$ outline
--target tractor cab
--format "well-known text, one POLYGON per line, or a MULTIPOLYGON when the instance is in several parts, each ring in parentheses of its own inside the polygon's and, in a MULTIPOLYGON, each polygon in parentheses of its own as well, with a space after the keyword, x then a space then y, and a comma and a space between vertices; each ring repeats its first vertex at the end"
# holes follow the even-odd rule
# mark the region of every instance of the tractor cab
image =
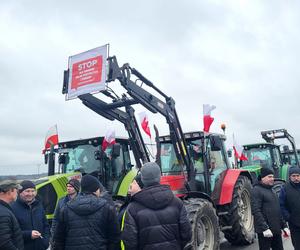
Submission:
MULTIPOLYGON (((207 194, 211 194, 220 188, 223 176, 230 165, 228 161, 227 155, 224 144, 225 139, 226 139, 224 135, 214 134, 209 134, 204 136, 203 132, 190 132, 184 134, 190 156, 194 166, 194 171, 195 191, 199 191, 207 194)), ((176 180, 181 180, 181 188, 179 190, 185 191, 184 184, 185 178, 187 171, 185 165, 180 165, 176 157, 175 151, 169 136, 160 136, 160 142, 161 146, 160 157, 162 175, 162 182, 169 182, 170 186, 174 188, 178 193, 178 182, 172 183, 171 175, 176 180), (179 176, 183 177, 180 179, 179 176)))
MULTIPOLYGON (((98 178, 107 190, 113 195, 117 195, 119 192, 120 184, 125 176, 132 168, 130 156, 130 149, 128 139, 117 138, 115 144, 110 145, 103 151, 101 145, 104 137, 95 137, 93 138, 62 142, 58 144, 57 148, 53 150, 58 159, 58 167, 57 172, 61 174, 67 174, 77 172, 83 174, 81 175, 90 174, 98 178)), ((122 194, 126 197, 127 191, 122 194)), ((46 159, 49 154, 46 153, 46 159)))
POLYGON ((281 175, 280 170, 283 165, 284 165, 281 156, 279 148, 277 145, 269 143, 257 143, 259 144, 244 145, 243 155, 248 159, 240 162, 242 168, 252 172, 257 172, 260 168, 264 167, 269 168, 273 170, 275 175, 275 178, 282 178, 280 177, 281 175))
MULTIPOLYGON (((289 148, 286 144, 281 151, 282 156, 283 158, 283 162, 286 164, 288 164, 292 166, 297 166, 297 163, 294 151, 290 149, 289 148)), ((300 158, 300 150, 298 149, 297 148, 297 154, 299 160, 300 158)))

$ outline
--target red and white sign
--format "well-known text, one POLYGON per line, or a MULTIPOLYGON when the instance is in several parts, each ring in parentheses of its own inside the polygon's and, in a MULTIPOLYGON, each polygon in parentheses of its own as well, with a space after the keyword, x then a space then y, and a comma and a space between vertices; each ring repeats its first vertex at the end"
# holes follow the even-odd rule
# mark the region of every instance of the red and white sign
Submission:
POLYGON ((106 89, 106 61, 107 57, 108 45, 106 45, 69 57, 69 75, 68 88, 67 99, 73 99, 83 94, 101 91, 106 89))

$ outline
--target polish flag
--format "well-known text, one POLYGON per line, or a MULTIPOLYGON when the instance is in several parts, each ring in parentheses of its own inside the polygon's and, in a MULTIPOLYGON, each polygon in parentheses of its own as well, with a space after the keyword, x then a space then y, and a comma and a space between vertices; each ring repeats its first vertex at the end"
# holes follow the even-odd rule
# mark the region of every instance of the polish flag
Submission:
POLYGON ((205 132, 209 132, 210 127, 214 120, 214 119, 215 118, 211 117, 211 113, 213 109, 214 110, 216 107, 216 106, 207 104, 203 104, 203 120, 204 126, 203 131, 205 132))
POLYGON ((249 159, 242 153, 243 151, 243 147, 238 144, 237 143, 234 137, 233 138, 233 146, 234 154, 237 160, 238 159, 242 161, 246 161, 249 159))
POLYGON ((143 112, 139 113, 140 120, 141 124, 141 126, 146 134, 151 138, 151 134, 149 126, 149 122, 147 114, 144 110, 143 112))
POLYGON ((107 131, 103 140, 102 145, 102 150, 105 151, 108 146, 111 145, 115 144, 116 143, 115 138, 115 130, 111 130, 111 129, 107 131))
POLYGON ((45 146, 43 152, 43 153, 48 149, 50 149, 51 145, 57 145, 59 141, 58 138, 57 125, 55 125, 51 127, 50 128, 47 133, 45 139, 45 146))

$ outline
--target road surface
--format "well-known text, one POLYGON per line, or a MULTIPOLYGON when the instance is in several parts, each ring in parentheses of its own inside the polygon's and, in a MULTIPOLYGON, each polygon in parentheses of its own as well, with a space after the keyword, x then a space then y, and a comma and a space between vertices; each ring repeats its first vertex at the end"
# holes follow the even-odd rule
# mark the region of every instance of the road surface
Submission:
MULTIPOLYGON (((220 247, 220 250, 257 250, 259 249, 258 244, 258 242, 256 238, 255 241, 253 244, 246 246, 233 246, 229 244, 226 240, 223 240, 220 247)), ((284 250, 294 250, 293 246, 292 245, 290 237, 288 238, 283 238, 283 242, 284 250)))

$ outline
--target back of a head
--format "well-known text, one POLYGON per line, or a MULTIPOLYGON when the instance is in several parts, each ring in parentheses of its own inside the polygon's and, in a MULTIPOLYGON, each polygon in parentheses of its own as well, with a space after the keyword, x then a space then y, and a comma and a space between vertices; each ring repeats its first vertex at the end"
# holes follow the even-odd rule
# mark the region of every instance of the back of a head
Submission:
POLYGON ((149 163, 145 163, 141 169, 141 179, 144 185, 144 187, 147 187, 159 184, 160 182, 161 173, 160 168, 155 162, 147 162, 149 163))
POLYGON ((101 185, 100 181, 95 177, 91 175, 84 175, 81 180, 81 192, 83 193, 90 194, 96 192, 99 188, 100 190, 101 185))

